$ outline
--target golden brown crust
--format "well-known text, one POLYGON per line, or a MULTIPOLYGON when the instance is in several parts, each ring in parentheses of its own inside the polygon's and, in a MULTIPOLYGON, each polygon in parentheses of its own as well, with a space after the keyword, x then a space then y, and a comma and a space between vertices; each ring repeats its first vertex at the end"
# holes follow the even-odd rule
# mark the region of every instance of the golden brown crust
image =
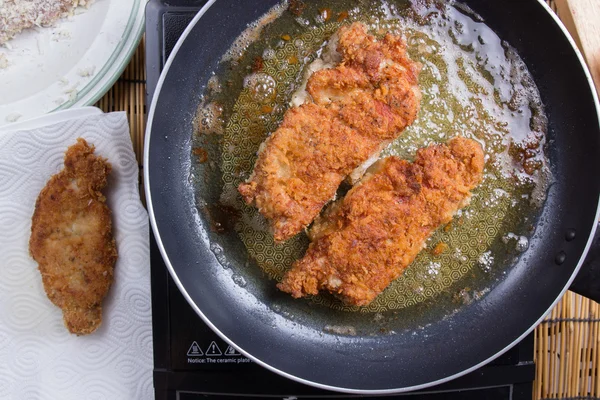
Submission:
POLYGON ((372 167, 362 181, 349 191, 345 198, 335 203, 316 220, 310 233, 312 241, 305 256, 294 264, 278 287, 296 298, 326 290, 338 296, 347 304, 362 306, 367 305, 396 278, 400 276, 421 250, 427 238, 441 225, 450 221, 454 213, 468 201, 471 191, 482 179, 484 156, 480 145, 471 139, 455 138, 446 145, 435 145, 419 150, 414 164, 392 156, 380 161, 372 167))
POLYGON ((314 101, 288 110, 281 125, 265 143, 264 148, 260 153, 251 178, 239 186, 239 191, 248 204, 254 204, 271 223, 276 241, 286 240, 298 233, 316 217, 324 205, 333 198, 340 183, 353 170, 381 149, 382 145, 396 138, 406 126, 413 122, 419 110, 420 94, 417 84, 418 66, 409 59, 401 39, 390 35, 379 41, 367 34, 365 25, 357 23, 339 29, 340 42, 338 50, 343 56, 342 62, 338 67, 315 72, 308 80, 307 89, 314 101))
POLYGON ((117 257, 117 253, 112 231, 111 214, 101 191, 106 185, 111 166, 106 160, 93 154, 95 148, 80 137, 75 144, 67 149, 64 161, 64 169, 52 177, 38 196, 33 216, 29 247, 31 255, 38 263, 45 291, 52 302, 62 309, 65 325, 71 333, 87 334, 96 330, 102 321, 101 304, 113 281, 113 270, 117 257))

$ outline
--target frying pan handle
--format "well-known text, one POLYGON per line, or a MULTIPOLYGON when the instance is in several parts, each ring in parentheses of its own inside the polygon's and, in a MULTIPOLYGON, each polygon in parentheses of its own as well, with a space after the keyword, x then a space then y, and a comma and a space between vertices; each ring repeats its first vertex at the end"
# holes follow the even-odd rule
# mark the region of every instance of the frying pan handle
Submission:
POLYGON ((596 231, 591 247, 588 252, 585 260, 578 274, 569 289, 581 295, 600 303, 600 225, 596 231))

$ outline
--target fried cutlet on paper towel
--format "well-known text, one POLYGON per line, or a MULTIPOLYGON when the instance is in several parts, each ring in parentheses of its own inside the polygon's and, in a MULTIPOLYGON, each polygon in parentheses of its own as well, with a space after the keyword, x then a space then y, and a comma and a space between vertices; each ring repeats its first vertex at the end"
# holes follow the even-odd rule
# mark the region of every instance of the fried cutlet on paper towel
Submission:
POLYGON ((30 253, 38 263, 44 288, 49 299, 63 311, 64 322, 69 331, 76 334, 88 334, 96 330, 102 321, 102 301, 113 282, 113 270, 117 257, 117 252, 112 232, 111 213, 101 192, 106 185, 111 166, 105 159, 94 155, 94 148, 80 137, 75 144, 68 148, 64 160, 64 169, 50 179, 38 197, 32 219, 31 235, 29 245, 30 253))
POLYGON ((310 232, 312 242, 303 258, 295 262, 278 286, 280 290, 290 293, 295 298, 316 294, 321 290, 328 290, 349 305, 366 306, 394 280, 399 277, 422 249, 426 240, 437 228, 451 220, 456 211, 467 204, 471 195, 470 191, 478 185, 482 178, 484 155, 481 147, 476 141, 463 138, 454 138, 446 145, 433 145, 419 150, 413 163, 394 157, 386 158, 375 163, 361 181, 347 193, 344 198, 332 204, 314 224, 310 232))
POLYGON ((341 56, 341 62, 337 67, 315 71, 307 82, 307 89, 312 100, 287 111, 279 128, 263 143, 251 177, 238 188, 246 203, 255 205, 270 222, 276 241, 284 241, 297 234, 314 220, 325 204, 333 198, 341 182, 359 166, 375 156, 415 120, 418 112, 421 95, 417 85, 419 66, 409 59, 402 39, 388 33, 381 41, 368 34, 365 26, 359 22, 338 30, 339 41, 337 49, 341 56))

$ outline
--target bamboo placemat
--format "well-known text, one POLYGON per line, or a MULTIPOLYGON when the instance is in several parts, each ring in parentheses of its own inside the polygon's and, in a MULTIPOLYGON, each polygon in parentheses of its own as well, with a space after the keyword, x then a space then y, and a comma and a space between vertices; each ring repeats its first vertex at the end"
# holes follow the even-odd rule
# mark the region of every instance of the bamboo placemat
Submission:
POLYGON ((145 94, 146 75, 145 60, 145 37, 143 37, 136 51, 121 76, 112 88, 97 102, 96 106, 105 112, 122 111, 127 112, 130 128, 130 133, 138 164, 142 167, 144 139, 146 116, 147 112, 145 94))
MULTIPOLYGON (((596 303, 571 292, 567 293, 535 331, 535 358, 537 366, 536 379, 534 383, 533 399, 566 399, 571 400, 596 399, 600 398, 600 306, 596 303)), ((119 80, 96 105, 105 112, 126 111, 129 119, 131 137, 141 172, 142 167, 144 135, 147 107, 145 103, 145 42, 143 38, 140 45, 119 80)), ((552 7, 554 1, 548 1, 552 7)))

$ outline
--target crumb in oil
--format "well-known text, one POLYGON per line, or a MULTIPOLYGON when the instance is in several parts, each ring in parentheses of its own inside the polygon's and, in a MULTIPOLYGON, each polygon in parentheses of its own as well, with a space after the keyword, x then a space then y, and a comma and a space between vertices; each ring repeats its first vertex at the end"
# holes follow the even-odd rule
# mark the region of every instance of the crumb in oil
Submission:
POLYGON ((198 162, 202 164, 208 161, 208 152, 204 149, 200 147, 197 147, 193 149, 193 153, 197 156, 198 162))
POLYGON ((304 1, 298 0, 290 0, 288 9, 293 15, 297 16, 301 16, 304 11, 305 7, 306 9, 306 3, 305 5, 304 1))
POLYGON ((324 8, 319 10, 319 13, 322 19, 326 22, 331 18, 332 14, 332 10, 329 8, 324 8))
POLYGON ((448 245, 447 244, 443 242, 439 242, 434 248, 431 252, 435 255, 439 255, 446 251, 448 249, 448 245))
POLYGON ((252 67, 252 72, 260 72, 264 67, 264 62, 262 57, 258 56, 254 59, 252 67))

